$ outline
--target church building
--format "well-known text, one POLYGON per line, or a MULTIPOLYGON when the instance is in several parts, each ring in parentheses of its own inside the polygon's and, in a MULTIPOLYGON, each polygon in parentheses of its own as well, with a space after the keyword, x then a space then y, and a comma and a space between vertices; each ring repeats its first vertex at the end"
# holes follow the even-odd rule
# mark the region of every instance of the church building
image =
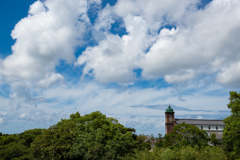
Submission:
POLYGON ((184 122, 187 124, 195 125, 196 126, 200 129, 207 131, 207 132, 209 135, 214 134, 216 134, 216 138, 220 140, 222 139, 223 130, 225 126, 224 122, 221 120, 200 119, 175 119, 174 114, 175 113, 171 107, 170 104, 169 106, 166 110, 165 115, 165 128, 166 134, 168 134, 172 131, 174 126, 180 124, 184 122))

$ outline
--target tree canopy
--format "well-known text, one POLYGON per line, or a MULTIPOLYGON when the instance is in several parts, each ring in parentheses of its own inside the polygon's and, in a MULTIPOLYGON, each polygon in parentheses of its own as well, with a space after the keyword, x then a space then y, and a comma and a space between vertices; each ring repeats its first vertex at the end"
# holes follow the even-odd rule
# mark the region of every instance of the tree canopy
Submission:
POLYGON ((183 123, 175 126, 174 127, 172 132, 166 135, 165 134, 164 141, 165 139, 163 147, 164 146, 170 146, 174 147, 187 146, 191 146, 198 145, 199 147, 203 146, 207 146, 209 140, 208 135, 206 131, 202 130, 195 126, 193 125, 187 124, 186 125, 184 121, 183 123))
POLYGON ((119 159, 126 154, 133 152, 133 148, 135 148, 135 142, 133 133, 135 129, 125 127, 119 123, 116 119, 112 118, 108 118, 100 112, 96 111, 86 115, 82 116, 77 112, 77 113, 70 115, 70 119, 63 119, 55 125, 51 126, 49 129, 43 130, 43 133, 36 138, 31 145, 30 150, 30 158, 49 159, 90 159, 119 159))
POLYGON ((28 160, 29 150, 30 145, 33 141, 38 135, 42 134, 42 129, 30 129, 32 130, 27 130, 20 134, 10 134, 12 135, 4 134, 0 134, 0 160, 4 159, 5 160, 16 159, 20 160, 21 159, 28 160))
POLYGON ((223 133, 223 148, 225 152, 229 159, 236 159, 240 158, 240 116, 240 93, 239 93, 232 91, 230 93, 230 99, 229 97, 230 103, 229 101, 228 107, 231 111, 231 115, 223 120, 225 124, 225 127, 223 133))

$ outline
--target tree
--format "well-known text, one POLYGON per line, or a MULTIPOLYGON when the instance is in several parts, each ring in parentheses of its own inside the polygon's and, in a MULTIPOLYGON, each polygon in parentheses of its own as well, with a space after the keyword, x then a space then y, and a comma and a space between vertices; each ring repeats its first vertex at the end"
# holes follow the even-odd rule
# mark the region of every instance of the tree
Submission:
POLYGON ((30 159, 47 159, 45 160, 52 159, 58 160, 63 159, 70 159, 70 151, 74 142, 76 139, 77 132, 77 128, 76 121, 74 120, 63 120, 57 124, 52 126, 48 129, 43 129, 42 134, 35 138, 31 145, 30 150, 30 159))
POLYGON ((164 140, 164 142, 163 146, 168 147, 166 146, 176 147, 185 146, 189 146, 189 145, 193 147, 194 145, 198 145, 199 147, 208 145, 208 139, 209 141, 208 135, 206 131, 202 130, 195 126, 193 125, 187 124, 186 125, 184 121, 183 123, 178 125, 174 126, 173 131, 169 134, 165 135, 164 140))
POLYGON ((4 160, 17 159, 28 159, 28 147, 25 146, 20 142, 18 136, 20 135, 16 134, 8 135, 9 134, 4 134, 0 136, 0 160, 4 160))
POLYGON ((43 130, 41 135, 37 136, 31 145, 30 150, 30 159, 52 159, 56 160, 65 159, 93 159, 119 159, 129 152, 130 154, 135 146, 134 133, 135 129, 131 128, 127 128, 120 124, 116 119, 112 118, 108 118, 100 112, 98 111, 82 116, 78 112, 74 114, 70 115, 70 119, 63 119, 55 125, 52 126, 48 129, 43 130))
POLYGON ((158 133, 159 139, 158 137, 158 142, 155 143, 155 146, 160 149, 160 148, 164 147, 164 141, 162 137, 162 134, 160 133, 158 133))
POLYGON ((214 146, 222 145, 221 144, 221 142, 216 138, 216 134, 214 133, 213 135, 212 133, 209 139, 210 143, 214 146))
POLYGON ((223 148, 225 152, 229 159, 236 159, 240 158, 240 116, 240 93, 239 93, 232 91, 230 93, 230 99, 229 97, 230 103, 229 101, 228 107, 231 111, 231 115, 223 120, 225 124, 225 127, 223 131, 223 148))
POLYGON ((137 149, 140 150, 151 150, 151 144, 148 142, 144 142, 147 138, 147 136, 143 134, 141 134, 137 136, 137 149))
POLYGON ((17 136, 18 141, 19 141, 24 145, 29 148, 30 148, 31 143, 32 143, 37 136, 42 134, 43 130, 44 129, 29 129, 31 130, 27 130, 21 133, 17 136))
POLYGON ((133 148, 135 148, 135 142, 134 137, 132 133, 136 129, 126 128, 113 118, 108 118, 100 112, 98 111, 84 116, 80 118, 78 125, 78 133, 77 138, 73 145, 71 152, 71 158, 80 159, 90 159, 94 160, 94 159, 98 160, 103 159, 119 159, 129 153, 133 153, 133 148))
POLYGON ((0 147, 0 159, 3 160, 10 160, 15 158, 24 159, 28 159, 28 148, 20 143, 15 142, 11 142, 5 145, 1 146, 0 147))

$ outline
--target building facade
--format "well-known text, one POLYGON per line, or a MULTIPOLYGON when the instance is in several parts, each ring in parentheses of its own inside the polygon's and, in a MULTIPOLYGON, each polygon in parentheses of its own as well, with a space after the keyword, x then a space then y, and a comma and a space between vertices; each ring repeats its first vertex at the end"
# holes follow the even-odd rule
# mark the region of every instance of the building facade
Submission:
POLYGON ((168 134, 172 131, 174 126, 180 124, 184 122, 187 124, 195 125, 196 126, 200 129, 207 131, 207 132, 210 136, 212 134, 216 134, 216 138, 220 140, 222 139, 223 130, 225 126, 224 122, 221 120, 200 119, 175 119, 174 114, 175 113, 171 107, 170 104, 169 106, 166 110, 165 115, 165 130, 166 134, 168 134))

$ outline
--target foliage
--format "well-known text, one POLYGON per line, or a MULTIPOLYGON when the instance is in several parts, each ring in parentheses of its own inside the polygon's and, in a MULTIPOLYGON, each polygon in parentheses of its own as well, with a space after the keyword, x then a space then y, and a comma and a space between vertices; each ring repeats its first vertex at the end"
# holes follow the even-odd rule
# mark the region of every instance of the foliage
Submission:
POLYGON ((151 144, 149 142, 145 142, 147 138, 147 136, 143 134, 141 134, 137 136, 137 149, 140 150, 146 150, 144 149, 149 150, 151 149, 151 144))
POLYGON ((147 138, 147 136, 143 134, 139 134, 137 137, 137 143, 140 144, 144 142, 144 140, 148 139, 147 138))
POLYGON ((24 131, 23 133, 17 134, 7 135, 9 134, 0 134, 0 158, 1 156, 0 160, 2 159, 6 160, 11 159, 19 160, 23 159, 25 160, 29 159, 28 157, 29 153, 29 149, 30 145, 33 141, 38 135, 42 134, 42 129, 32 129, 30 130, 24 131))
POLYGON ((162 146, 166 146, 164 147, 171 146, 172 148, 174 147, 187 146, 191 145, 190 146, 198 145, 199 147, 203 146, 207 146, 209 141, 207 132, 198 128, 199 127, 193 126, 195 125, 186 124, 183 122, 184 123, 174 126, 173 131, 169 134, 165 135, 164 140, 162 146))
POLYGON ((216 134, 214 133, 213 135, 212 133, 209 139, 209 141, 213 146, 217 146, 221 145, 221 142, 217 139, 216 138, 216 134))
POLYGON ((48 129, 43 130, 43 133, 37 137, 35 139, 31 145, 30 150, 30 158, 32 159, 36 158, 37 159, 67 159, 71 158, 69 153, 73 143, 76 138, 76 123, 73 121, 67 121, 64 123, 59 123, 53 126, 52 126, 48 129))
POLYGON ((192 147, 190 146, 183 146, 181 147, 172 149, 168 148, 164 148, 158 149, 159 148, 154 148, 153 152, 150 152, 146 150, 141 151, 137 150, 135 150, 135 154, 133 155, 129 154, 125 156, 122 160, 225 160, 226 158, 223 153, 222 148, 218 146, 214 146, 210 147, 211 146, 205 146, 201 147, 201 149, 197 146, 192 147))
POLYGON ((20 144, 22 144, 27 147, 30 148, 31 143, 32 143, 37 136, 42 134, 43 130, 44 129, 29 129, 31 130, 27 130, 22 133, 20 133, 17 137, 18 141, 22 143, 20 144))
POLYGON ((147 142, 142 142, 144 143, 139 144, 137 148, 139 150, 151 150, 151 144, 147 142))
POLYGON ((136 129, 130 128, 126 128, 122 125, 114 118, 108 118, 100 112, 98 111, 87 115, 81 116, 78 112, 74 114, 70 115, 70 119, 63 119, 55 125, 52 126, 48 129, 43 130, 41 135, 35 138, 30 148, 30 159, 52 159, 56 160, 61 159, 113 159, 118 159, 128 153, 131 153, 133 148, 135 147, 135 143, 134 138, 136 139, 136 135, 132 134, 136 129))
POLYGON ((28 148, 20 143, 15 142, 11 142, 7 144, 0 147, 0 157, 1 157, 0 159, 7 160, 14 159, 12 158, 16 158, 23 159, 19 157, 26 157, 27 159, 28 152, 28 148))
POLYGON ((10 135, 6 134, 1 134, 0 139, 0 159, 8 160, 9 159, 22 160, 20 159, 25 160, 29 159, 28 157, 29 153, 29 149, 30 145, 35 138, 36 137, 41 134, 42 129, 31 129, 33 130, 28 130, 22 133, 18 134, 14 134, 10 135))
POLYGON ((94 112, 84 116, 79 119, 78 130, 78 135, 76 140, 73 145, 73 148, 71 152, 71 157, 81 159, 116 159, 116 160, 128 153, 131 153, 135 146, 135 142, 133 138, 132 131, 136 131, 130 128, 126 128, 122 125, 114 118, 108 118, 100 112, 94 112))
POLYGON ((232 114, 228 117, 227 117, 223 120, 225 124, 225 127, 223 133, 223 148, 225 152, 229 159, 236 159, 240 158, 240 116, 240 93, 239 93, 232 91, 230 93, 230 99, 229 97, 230 103, 229 101, 228 108, 231 110, 232 114))

